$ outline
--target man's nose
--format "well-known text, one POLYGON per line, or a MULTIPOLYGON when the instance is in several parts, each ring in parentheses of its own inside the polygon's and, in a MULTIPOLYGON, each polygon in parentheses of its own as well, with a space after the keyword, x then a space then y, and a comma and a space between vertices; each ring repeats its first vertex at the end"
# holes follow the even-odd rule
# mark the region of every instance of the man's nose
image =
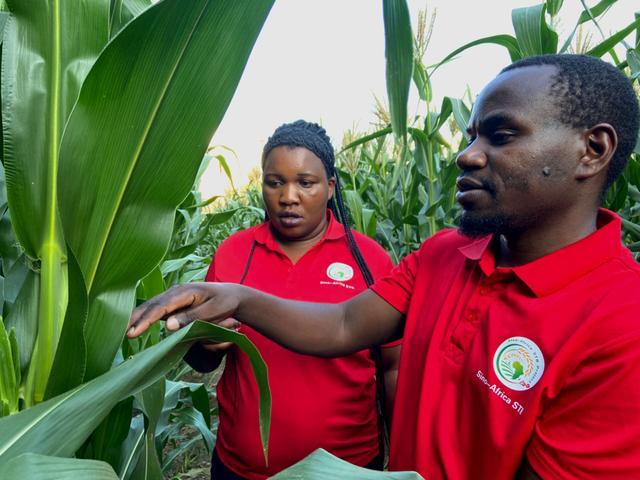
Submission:
POLYGON ((458 154, 456 160, 456 164, 461 170, 476 169, 482 168, 486 166, 487 160, 486 154, 481 146, 481 142, 476 139, 470 143, 467 147, 458 154))

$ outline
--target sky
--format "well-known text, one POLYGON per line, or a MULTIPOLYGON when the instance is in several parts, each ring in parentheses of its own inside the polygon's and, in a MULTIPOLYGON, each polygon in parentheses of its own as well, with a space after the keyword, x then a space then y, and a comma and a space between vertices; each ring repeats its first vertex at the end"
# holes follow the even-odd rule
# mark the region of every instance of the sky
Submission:
MULTIPOLYGON (((253 167, 258 166, 263 145, 276 127, 301 118, 322 124, 329 134, 335 148, 340 148, 344 131, 351 129, 363 132, 369 130, 374 119, 374 95, 386 102, 384 42, 382 0, 276 0, 255 45, 237 90, 222 122, 210 145, 226 146, 234 150, 237 157, 226 151, 217 151, 226 157, 237 187, 247 183, 247 175, 253 167)), ((513 34, 510 9, 537 4, 536 0, 428 0, 407 0, 415 32, 419 10, 436 13, 432 37, 424 59, 426 65, 436 63, 457 47, 481 37, 505 33, 513 34)), ((510 60, 505 48, 496 46, 478 46, 466 51, 455 60, 440 68, 431 79, 436 105, 443 96, 462 97, 467 86, 475 96, 510 60)), ((619 0, 603 19, 602 26, 606 34, 619 30, 632 21, 634 11, 640 11, 640 3, 636 0, 619 0)), ((200 187, 204 198, 221 194, 230 186, 215 161, 204 175, 200 187)), ((579 0, 565 0, 559 16, 560 43, 564 40, 577 19, 582 7, 579 0)), ((416 111, 417 95, 413 85, 408 112, 416 111)), ((594 46, 600 40, 596 34, 593 39, 594 46)), ((597 1, 589 0, 586 4, 593 6, 597 1)))

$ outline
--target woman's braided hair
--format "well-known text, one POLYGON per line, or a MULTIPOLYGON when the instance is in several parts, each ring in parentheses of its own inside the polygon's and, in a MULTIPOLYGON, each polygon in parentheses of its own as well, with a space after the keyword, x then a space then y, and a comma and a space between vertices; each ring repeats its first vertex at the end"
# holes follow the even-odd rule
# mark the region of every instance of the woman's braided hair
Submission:
POLYGON ((329 202, 329 207, 344 227, 349 249, 359 268, 368 287, 373 283, 373 277, 356 243, 351 230, 349 213, 344 203, 340 181, 335 166, 335 158, 333 146, 324 128, 317 124, 300 120, 279 126, 268 140, 263 150, 262 159, 263 166, 269 152, 276 147, 283 146, 292 148, 303 147, 315 154, 323 163, 328 178, 335 177, 335 189, 334 196, 329 202))

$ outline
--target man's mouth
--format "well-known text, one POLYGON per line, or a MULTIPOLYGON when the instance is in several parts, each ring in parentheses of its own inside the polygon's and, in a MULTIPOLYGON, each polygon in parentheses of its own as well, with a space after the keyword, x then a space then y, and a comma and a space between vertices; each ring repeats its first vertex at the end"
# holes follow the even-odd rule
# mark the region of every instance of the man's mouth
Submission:
POLYGON ((481 181, 468 177, 458 177, 456 180, 456 185, 459 191, 459 192, 463 193, 472 190, 486 190, 485 186, 481 181))

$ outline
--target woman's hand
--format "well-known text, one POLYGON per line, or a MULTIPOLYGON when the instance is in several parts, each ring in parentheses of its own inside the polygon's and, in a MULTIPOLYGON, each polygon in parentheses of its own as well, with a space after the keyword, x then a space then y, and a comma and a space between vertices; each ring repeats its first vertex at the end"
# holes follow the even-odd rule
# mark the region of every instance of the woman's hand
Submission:
POLYGON ((197 320, 201 320, 233 328, 238 323, 235 319, 231 318, 239 305, 242 286, 234 284, 201 282, 175 286, 160 295, 153 298, 136 308, 132 313, 127 334, 130 339, 138 336, 159 320, 165 320, 167 329, 173 331, 177 330, 197 320))

